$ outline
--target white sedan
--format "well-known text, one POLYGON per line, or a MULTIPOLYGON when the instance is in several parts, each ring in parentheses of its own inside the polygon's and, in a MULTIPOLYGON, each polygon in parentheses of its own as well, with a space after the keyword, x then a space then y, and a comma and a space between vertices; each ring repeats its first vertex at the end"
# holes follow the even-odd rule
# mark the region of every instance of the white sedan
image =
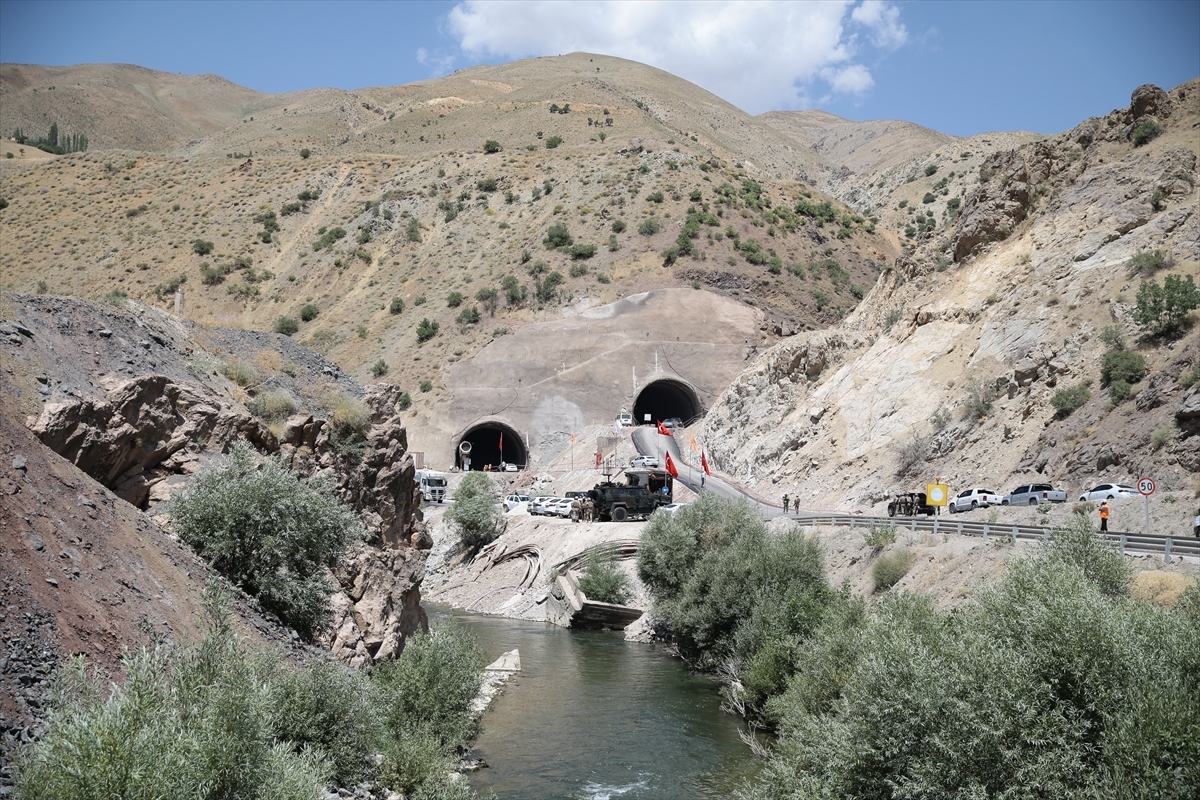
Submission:
POLYGON ((1104 483, 1079 496, 1080 502, 1135 498, 1140 495, 1136 488, 1120 484, 1104 483))

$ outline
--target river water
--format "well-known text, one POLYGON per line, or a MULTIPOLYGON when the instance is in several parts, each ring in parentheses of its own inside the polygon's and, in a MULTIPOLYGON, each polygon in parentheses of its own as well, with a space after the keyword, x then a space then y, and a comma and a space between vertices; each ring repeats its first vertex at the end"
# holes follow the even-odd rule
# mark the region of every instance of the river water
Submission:
POLYGON ((470 614, 436 608, 429 610, 433 618, 450 616, 474 632, 489 661, 514 648, 519 649, 522 671, 508 683, 482 719, 484 729, 475 752, 491 765, 471 775, 471 786, 481 792, 494 791, 500 800, 673 800, 685 798, 727 798, 756 771, 758 764, 738 735, 739 719, 721 711, 716 682, 687 671, 678 660, 667 656, 659 646, 626 642, 618 632, 570 631, 549 624, 470 614))

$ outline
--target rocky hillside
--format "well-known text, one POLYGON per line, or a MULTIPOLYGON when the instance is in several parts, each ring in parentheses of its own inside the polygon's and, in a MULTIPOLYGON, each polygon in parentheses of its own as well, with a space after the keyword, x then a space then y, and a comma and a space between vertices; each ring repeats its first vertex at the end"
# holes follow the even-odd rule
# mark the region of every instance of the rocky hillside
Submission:
POLYGON ((727 391, 705 420, 703 437, 721 468, 771 494, 798 493, 816 506, 880 513, 890 493, 918 488, 939 475, 955 489, 984 485, 1005 492, 1024 480, 1054 481, 1074 496, 1104 479, 1129 483, 1144 474, 1158 478, 1166 527, 1189 534, 1200 458, 1199 332, 1189 323, 1171 335, 1152 335, 1135 323, 1133 314, 1141 280, 1196 276, 1200 265, 1200 225, 1196 191, 1200 81, 1167 92, 1144 86, 1134 93, 1130 107, 1083 123, 1067 133, 990 155, 968 181, 957 217, 921 232, 854 312, 838 325, 781 342, 768 351, 727 391), (1145 363, 1129 376, 1130 390, 1113 389, 1104 373, 1105 355, 1118 350, 1120 363, 1145 363))
MULTIPOLYGON (((295 322, 295 338, 328 355, 360 382, 384 370, 420 404, 444 400, 444 370, 510 329, 655 288, 696 286, 761 308, 768 331, 790 332, 826 326, 848 313, 898 252, 895 240, 863 215, 793 177, 816 170, 822 159, 775 129, 686 82, 631 61, 574 54, 463 71, 435 81, 355 92, 316 90, 284 96, 222 96, 206 106, 215 120, 239 102, 258 104, 235 124, 164 152, 99 150, 36 162, 10 142, 0 163, 0 287, 94 298, 121 294, 170 310, 176 289, 184 290, 183 317, 208 324, 262 330, 295 322), (427 318, 427 342, 416 331, 427 318), (426 380, 433 394, 414 392, 426 380)), ((54 107, 50 73, 22 68, 25 80, 6 92, 26 103, 36 88, 40 114, 61 114, 64 129, 84 122, 69 103, 54 107)), ((116 108, 165 107, 136 92, 112 99, 116 108)), ((179 79, 158 75, 156 87, 179 79)), ((122 147, 139 147, 131 132, 122 147)))

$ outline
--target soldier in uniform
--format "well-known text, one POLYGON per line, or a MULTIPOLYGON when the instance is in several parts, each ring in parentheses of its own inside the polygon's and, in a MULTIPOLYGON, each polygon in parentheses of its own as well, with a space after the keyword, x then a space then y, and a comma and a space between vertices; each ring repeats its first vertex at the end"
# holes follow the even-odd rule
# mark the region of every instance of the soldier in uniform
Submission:
POLYGON ((782 498, 783 506, 783 510, 786 515, 789 508, 790 503, 790 499, 789 495, 785 493, 782 498))

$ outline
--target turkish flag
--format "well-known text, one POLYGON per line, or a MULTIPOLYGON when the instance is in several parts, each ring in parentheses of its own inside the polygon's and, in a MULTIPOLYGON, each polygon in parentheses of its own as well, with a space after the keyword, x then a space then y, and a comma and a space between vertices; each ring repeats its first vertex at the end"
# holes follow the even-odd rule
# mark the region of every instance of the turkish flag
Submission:
POLYGON ((503 448, 503 434, 504 433, 500 432, 499 437, 499 449, 502 454, 503 448))
POLYGON ((679 473, 669 452, 665 452, 665 470, 674 478, 679 478, 679 473))
POLYGON ((711 476, 711 471, 704 452, 702 450, 701 455, 701 464, 704 471, 707 476, 711 476))
POLYGON ((671 431, 665 427, 660 420, 657 424, 657 432, 661 435, 668 436, 672 436, 671 431))
POLYGON ((595 466, 597 469, 601 466, 602 460, 602 452, 597 452, 595 455, 595 466))

